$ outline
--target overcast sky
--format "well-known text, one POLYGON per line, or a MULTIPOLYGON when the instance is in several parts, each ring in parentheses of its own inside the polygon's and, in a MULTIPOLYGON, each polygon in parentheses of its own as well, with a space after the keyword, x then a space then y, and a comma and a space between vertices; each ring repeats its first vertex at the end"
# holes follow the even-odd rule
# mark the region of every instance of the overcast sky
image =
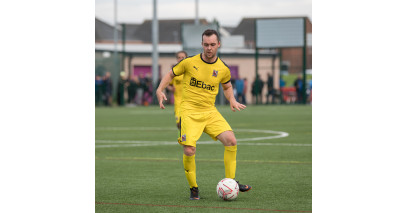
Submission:
MULTIPOLYGON (((209 22, 216 18, 222 26, 237 26, 243 17, 258 17, 289 16, 306 16, 312 19, 312 0, 199 0, 199 18, 206 18, 209 22)), ((141 23, 146 19, 152 19, 153 4, 153 0, 117 0, 117 21, 128 23, 141 23)), ((191 19, 195 19, 195 0, 157 0, 158 19, 183 19, 187 18, 191 19)), ((96 17, 111 24, 114 23, 114 0, 95 0, 95 13, 96 17)))

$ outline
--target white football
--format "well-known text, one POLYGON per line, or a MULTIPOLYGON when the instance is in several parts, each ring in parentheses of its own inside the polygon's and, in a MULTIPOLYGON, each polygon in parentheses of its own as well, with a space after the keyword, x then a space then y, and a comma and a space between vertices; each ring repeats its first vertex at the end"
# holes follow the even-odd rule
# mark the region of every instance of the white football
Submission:
POLYGON ((224 178, 218 183, 217 188, 217 194, 221 199, 229 201, 229 200, 233 200, 237 198, 239 191, 239 187, 238 183, 234 180, 229 178, 224 178))

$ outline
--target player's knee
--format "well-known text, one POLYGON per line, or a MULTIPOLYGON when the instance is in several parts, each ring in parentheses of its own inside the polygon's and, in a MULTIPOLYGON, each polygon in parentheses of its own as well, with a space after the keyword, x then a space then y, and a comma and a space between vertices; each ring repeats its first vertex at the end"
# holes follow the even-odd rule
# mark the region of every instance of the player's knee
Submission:
POLYGON ((233 146, 237 145, 237 141, 235 136, 233 132, 231 131, 226 131, 222 133, 216 138, 218 139, 222 142, 224 146, 233 146))
POLYGON ((229 141, 229 145, 232 146, 236 146, 237 145, 237 141, 235 137, 230 137, 229 141))
POLYGON ((184 146, 184 154, 188 156, 192 156, 195 155, 196 149, 195 147, 191 146, 184 146))
POLYGON ((229 146, 233 146, 237 145, 237 141, 235 137, 230 135, 230 136, 225 139, 225 141, 224 145, 229 146))

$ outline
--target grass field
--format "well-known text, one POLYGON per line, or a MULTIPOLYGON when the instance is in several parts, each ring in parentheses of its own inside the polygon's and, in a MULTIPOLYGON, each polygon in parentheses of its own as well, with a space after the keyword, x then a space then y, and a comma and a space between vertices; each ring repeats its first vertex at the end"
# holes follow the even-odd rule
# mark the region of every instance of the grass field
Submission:
POLYGON ((256 212, 271 211, 294 212, 312 212, 312 107, 299 105, 285 106, 249 106, 241 112, 232 112, 228 106, 217 107, 234 130, 238 143, 237 166, 236 179, 242 183, 253 185, 253 190, 240 194, 235 201, 228 202, 218 199, 215 189, 218 181, 224 178, 223 147, 220 142, 214 142, 204 132, 198 143, 196 156, 197 176, 201 199, 197 201, 189 201, 189 187, 183 170, 182 157, 183 151, 181 146, 177 144, 178 133, 174 122, 173 107, 169 106, 163 111, 156 106, 124 108, 96 108, 95 113, 96 162, 95 186, 96 212, 237 212, 256 212))

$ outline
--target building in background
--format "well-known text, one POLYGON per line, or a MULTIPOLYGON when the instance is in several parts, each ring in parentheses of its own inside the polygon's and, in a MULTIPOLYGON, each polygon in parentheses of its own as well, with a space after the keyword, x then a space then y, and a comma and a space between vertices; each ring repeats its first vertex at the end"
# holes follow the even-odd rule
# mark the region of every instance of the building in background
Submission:
MULTIPOLYGON (((247 79, 248 85, 246 96, 247 96, 247 103, 252 103, 251 90, 257 72, 263 83, 267 81, 268 72, 274 76, 274 85, 275 89, 279 89, 279 78, 281 71, 291 74, 299 74, 302 70, 302 55, 301 48, 292 48, 260 50, 258 55, 255 54, 255 20, 260 19, 272 19, 275 17, 262 18, 244 18, 237 27, 223 27, 218 23, 221 40, 221 46, 219 50, 219 55, 226 64, 230 67, 232 78, 247 79), (256 57, 258 57, 258 70, 256 70, 256 57), (279 61, 282 57, 282 63, 279 61)), ((152 71, 152 20, 145 20, 142 24, 123 23, 118 25, 118 51, 120 59, 120 70, 124 71, 129 80, 132 76, 151 75, 152 71)), ((182 25, 194 24, 194 19, 172 19, 170 20, 159 20, 159 43, 158 47, 159 55, 159 79, 169 71, 176 62, 174 57, 177 51, 183 50, 182 39, 182 25)), ((111 56, 114 49, 114 41, 113 37, 114 27, 96 17, 95 24, 95 58, 96 72, 101 74, 105 72, 114 70, 114 64, 111 56)), ((311 69, 311 21, 306 17, 307 45, 307 68, 311 69)), ((264 103, 267 89, 265 86, 262 91, 264 103)), ((200 24, 211 24, 205 19, 200 19, 200 24)))
MULTIPOLYGON (((255 48, 255 24, 256 20, 261 19, 268 19, 291 18, 299 18, 297 17, 260 17, 256 18, 243 18, 236 28, 234 28, 231 32, 232 35, 243 35, 245 39, 245 46, 250 49, 255 48)), ((282 61, 283 70, 291 74, 300 74, 302 71, 302 48, 288 48, 280 49, 282 61)), ((311 40, 312 36, 312 24, 310 20, 306 18, 307 47, 307 53, 306 68, 311 70, 312 66, 312 45, 311 40)))

